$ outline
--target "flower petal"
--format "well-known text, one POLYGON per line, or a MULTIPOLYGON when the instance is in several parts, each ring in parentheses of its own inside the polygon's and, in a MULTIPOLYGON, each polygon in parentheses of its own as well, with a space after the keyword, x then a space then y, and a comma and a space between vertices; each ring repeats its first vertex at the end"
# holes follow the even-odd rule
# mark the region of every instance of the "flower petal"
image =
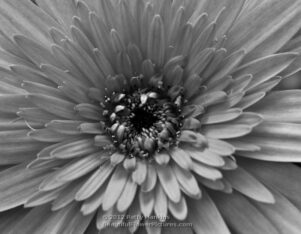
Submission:
POLYGON ((208 142, 209 150, 219 155, 224 156, 232 155, 234 153, 235 149, 235 147, 228 143, 228 142, 215 139, 211 138, 208 138, 208 142))
POLYGON ((68 185, 67 186, 67 187, 63 189, 59 195, 52 203, 52 205, 51 210, 54 211, 58 210, 64 207, 65 207, 75 200, 75 196, 77 192, 83 184, 85 181, 85 179, 81 179, 83 180, 76 180, 68 185))
POLYGON ((274 234, 278 234, 279 232, 269 220, 254 206, 243 196, 236 192, 229 195, 218 193, 211 193, 214 201, 224 218, 226 222, 233 230, 233 231, 238 232, 244 234, 265 233, 274 234))
POLYGON ((175 203, 169 200, 168 204, 168 208, 172 215, 178 220, 185 220, 188 214, 188 210, 185 198, 182 196, 180 201, 177 203, 175 203))
POLYGON ((0 184, 0 192, 1 190, 0 197, 1 201, 0 208, 1 211, 7 210, 21 205, 25 203, 28 198, 35 193, 38 189, 38 185, 48 173, 45 169, 27 170, 26 168, 26 164, 19 164, 21 165, 13 166, 6 170, 3 170, 0 174, 1 181, 0 184))
POLYGON ((188 219, 193 225, 193 229, 194 229, 196 233, 217 234, 230 234, 230 232, 225 224, 223 219, 220 213, 217 209, 215 205, 207 193, 204 192, 203 196, 200 200, 196 200, 190 199, 187 202, 189 210, 188 215, 188 219))
POLYGON ((24 2, 20 3, 17 1, 14 0, 10 1, 4 1, 1 5, 1 16, 2 20, 5 19, 0 28, 3 30, 10 36, 13 34, 24 34, 41 42, 46 45, 50 43, 47 29, 53 26, 59 27, 59 24, 55 20, 33 4, 32 2, 24 2))
POLYGON ((84 184, 79 190, 76 194, 75 198, 77 201, 81 201, 86 199, 93 195, 98 189, 99 188, 106 182, 108 178, 111 174, 114 168, 110 166, 109 162, 107 162, 100 166, 100 168, 92 174, 90 178, 84 184))
POLYGON ((207 149, 201 151, 197 149, 190 148, 185 150, 191 157, 192 159, 208 166, 219 167, 223 166, 225 163, 223 159, 217 154, 207 149))
POLYGON ((100 153, 96 153, 94 154, 88 155, 81 159, 73 161, 69 163, 58 171, 57 176, 56 175, 57 180, 67 181, 71 181, 76 179, 90 172, 101 164, 101 155, 100 153))
POLYGON ((222 178, 222 173, 218 170, 214 168, 201 163, 195 162, 193 164, 193 168, 192 170, 199 175, 210 180, 216 180, 222 178))
POLYGON ((16 114, 19 109, 19 108, 30 107, 33 105, 25 98, 27 96, 20 94, 3 94, 1 95, 0 96, 0 111, 3 113, 12 113, 16 114))
POLYGON ((201 198, 202 194, 197 181, 191 172, 179 167, 178 165, 174 164, 172 168, 177 178, 177 180, 182 191, 190 197, 197 199, 201 198))
POLYGON ((146 216, 146 217, 150 216, 153 210, 155 202, 155 195, 153 190, 149 192, 146 192, 140 191, 139 196, 140 207, 142 214, 146 216))
POLYGON ((169 199, 176 203, 180 201, 181 195, 178 182, 177 181, 174 173, 169 165, 165 166, 167 167, 161 166, 157 166, 156 168, 159 180, 161 185, 169 199))
POLYGON ((180 148, 177 148, 173 150, 169 152, 169 153, 174 161, 181 167, 187 170, 191 169, 192 167, 192 163, 193 163, 191 158, 189 154, 184 150, 180 148))
POLYGON ((81 121, 65 120, 53 120, 49 122, 44 126, 47 128, 49 128, 59 133, 74 135, 76 135, 80 133, 78 128, 81 123, 82 123, 81 121))
POLYGON ((50 153, 50 156, 54 158, 58 158, 65 159, 79 157, 84 156, 91 153, 95 152, 97 150, 94 146, 94 140, 92 139, 81 139, 83 140, 74 141, 70 143, 68 143, 64 145, 58 146, 59 147, 53 149, 50 153))
POLYGON ((273 206, 262 203, 254 203, 255 206, 267 217, 280 232, 286 232, 294 234, 296 234, 300 233, 301 225, 299 221, 301 217, 300 209, 299 211, 292 203, 279 193, 274 191, 273 194, 275 198, 276 202, 273 206))
POLYGON ((235 76, 239 76, 245 74, 252 74, 253 78, 251 82, 248 86, 248 89, 250 89, 261 84, 266 81, 267 81, 278 74, 287 67, 296 59, 297 55, 296 53, 281 53, 279 54, 272 55, 262 58, 258 59, 247 64, 245 64, 237 69, 234 74, 235 76))
POLYGON ((161 219, 162 221, 166 219, 168 210, 168 200, 164 191, 160 184, 161 183, 158 183, 155 190, 155 198, 154 211, 160 221, 161 219))
POLYGON ((148 35, 148 41, 147 54, 150 59, 159 66, 163 64, 164 60, 165 45, 165 41, 164 26, 161 18, 159 15, 155 15, 151 23, 148 35))
POLYGON ((276 201, 275 200, 272 193, 259 181, 254 177, 242 168, 238 166, 238 168, 232 171, 224 171, 223 175, 225 176, 225 177, 231 184, 235 189, 247 196, 258 201, 266 203, 273 203, 276 201))
POLYGON ((301 124, 287 123, 265 122, 256 128, 255 128, 253 132, 248 136, 241 138, 241 141, 253 144, 258 146, 262 150, 251 152, 241 152, 240 155, 245 157, 254 158, 261 160, 273 161, 292 162, 298 162, 301 160, 300 155, 301 150, 300 146, 301 128, 301 124))
POLYGON ((103 202, 103 206, 102 206, 104 210, 109 210, 117 201, 121 195, 127 182, 128 178, 128 172, 121 166, 120 166, 116 168, 116 169, 112 175, 112 176, 109 182, 106 190, 104 194, 103 202))
MULTIPOLYGON (((273 37, 275 32, 279 30, 299 12, 300 8, 299 2, 294 0, 285 2, 279 0, 273 1, 257 2, 256 8, 254 5, 252 9, 245 8, 242 13, 234 27, 230 30, 226 44, 226 48, 230 50, 230 51, 239 49, 240 48, 244 48, 248 52, 252 51, 256 47, 266 40, 267 40, 273 37), (252 21, 252 27, 247 27, 248 23, 252 21)), ((283 45, 287 39, 283 33, 283 45)), ((277 49, 271 52, 274 53, 277 49)), ((252 56, 251 58, 256 56, 252 56)))
POLYGON ((156 153, 154 156, 155 161, 160 165, 167 165, 170 160, 170 155, 166 152, 159 152, 161 153, 156 153))
POLYGON ((137 184, 130 178, 129 178, 119 199, 118 200, 117 204, 117 208, 119 212, 125 212, 131 205, 135 197, 137 189, 137 184))
POLYGON ((243 124, 227 123, 229 124, 220 124, 210 125, 203 127, 202 133, 206 135, 205 136, 212 138, 223 139, 228 139, 240 137, 245 135, 251 132, 253 130, 252 129, 249 125, 243 124))
POLYGON ((157 180, 157 174, 154 166, 149 164, 147 168, 147 174, 146 179, 141 186, 142 191, 147 192, 151 191, 156 186, 157 180))
POLYGON ((92 196, 86 199, 83 203, 81 207, 81 212, 85 215, 87 215, 93 213, 98 209, 99 209, 103 201, 104 194, 106 189, 107 183, 106 183, 100 187, 92 196))
POLYGON ((145 162, 138 160, 137 165, 135 170, 132 174, 132 177, 133 181, 140 185, 144 182, 147 177, 148 172, 147 165, 145 162))
POLYGON ((208 111, 205 115, 202 116, 201 121, 202 124, 212 124, 226 122, 234 119, 241 115, 242 111, 239 109, 233 108, 235 109, 229 109, 225 111, 216 112, 212 112, 208 111))
POLYGON ((251 110, 262 115, 264 119, 269 121, 288 122, 292 122, 299 123, 301 118, 301 113, 299 107, 301 104, 300 98, 301 92, 300 90, 285 90, 283 91, 278 91, 272 92, 266 97, 251 108, 251 110))
POLYGON ((76 105, 70 102, 59 98, 41 94, 30 94, 29 96, 28 94, 28 99, 33 102, 36 106, 50 113, 66 119, 76 119, 76 113, 74 109, 75 106, 76 105))
POLYGON ((243 159, 239 159, 239 164, 245 168, 248 171, 258 178, 264 183, 280 192, 287 197, 291 201, 301 210, 301 198, 299 195, 301 191, 301 187, 299 183, 296 183, 299 179, 301 175, 301 171, 300 168, 292 164, 277 163, 271 162, 267 162, 255 160, 243 159))

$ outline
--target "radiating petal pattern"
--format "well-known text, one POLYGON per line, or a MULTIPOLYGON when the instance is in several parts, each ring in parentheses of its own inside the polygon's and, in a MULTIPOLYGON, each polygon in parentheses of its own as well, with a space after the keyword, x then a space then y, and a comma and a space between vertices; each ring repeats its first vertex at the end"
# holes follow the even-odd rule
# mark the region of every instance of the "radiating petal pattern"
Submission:
POLYGON ((122 0, 36 0, 35 4, 28 0, 0 0, 0 232, 15 234, 113 233, 186 234, 269 233, 274 234, 301 233, 300 169, 290 163, 301 162, 299 143, 301 139, 301 94, 299 90, 273 90, 277 85, 293 76, 301 69, 300 57, 301 47, 300 32, 301 3, 297 0, 122 0))

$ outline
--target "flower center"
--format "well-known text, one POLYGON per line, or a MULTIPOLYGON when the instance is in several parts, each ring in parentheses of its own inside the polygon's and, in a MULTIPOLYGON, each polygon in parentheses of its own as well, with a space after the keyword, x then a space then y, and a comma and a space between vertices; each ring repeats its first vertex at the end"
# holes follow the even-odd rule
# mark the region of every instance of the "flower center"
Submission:
POLYGON ((180 129, 182 125, 181 106, 182 93, 180 89, 175 89, 177 92, 170 92, 171 88, 166 89, 162 86, 158 87, 131 87, 128 91, 120 92, 114 92, 109 96, 106 97, 103 114, 105 118, 106 125, 106 129, 114 144, 117 149, 129 157, 150 158, 154 153, 170 147, 177 144, 177 138, 180 134, 180 129))
POLYGON ((133 110, 133 117, 130 118, 130 120, 131 124, 134 129, 132 129, 138 133, 145 131, 145 129, 150 129, 159 119, 159 118, 156 114, 149 111, 148 108, 139 107, 133 110))

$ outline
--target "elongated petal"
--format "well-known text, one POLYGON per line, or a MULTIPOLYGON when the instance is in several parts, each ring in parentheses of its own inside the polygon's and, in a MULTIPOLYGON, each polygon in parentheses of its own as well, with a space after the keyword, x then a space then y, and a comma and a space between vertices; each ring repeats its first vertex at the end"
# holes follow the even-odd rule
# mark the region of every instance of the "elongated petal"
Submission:
POLYGON ((248 152, 242 152, 241 155, 246 157, 255 158, 263 160, 273 161, 296 162, 300 161, 299 153, 300 149, 299 141, 301 132, 301 128, 300 124, 296 124, 271 122, 265 122, 255 129, 249 137, 242 138, 241 140, 258 146, 262 149, 260 151, 248 152))
POLYGON ((88 173, 100 165, 101 161, 100 158, 101 154, 97 153, 85 157, 79 160, 71 162, 72 163, 68 164, 60 170, 60 171, 57 175, 57 180, 70 181, 78 178, 88 173))
POLYGON ((186 151, 193 159, 199 162, 209 166, 218 167, 222 166, 225 164, 224 161, 220 156, 215 153, 211 151, 206 149, 202 151, 198 150, 190 149, 186 151))
POLYGON ((74 119, 76 115, 76 113, 74 109, 75 105, 75 104, 65 100, 50 96, 41 94, 30 94, 28 97, 29 100, 33 102, 36 106, 50 113, 66 119, 74 119))
POLYGON ((135 170, 132 174, 132 177, 133 181, 140 185, 144 182, 147 177, 148 171, 146 163, 139 160, 137 163, 137 165, 135 170))
POLYGON ((275 205, 271 206, 267 205, 263 203, 253 203, 273 224, 280 232, 288 232, 294 234, 296 234, 300 232, 301 226, 299 220, 301 215, 299 210, 288 200, 282 195, 279 193, 274 191, 273 193, 276 201, 275 205), (290 217, 290 219, 286 219, 285 217, 290 217))
POLYGON ((165 220, 167 216, 168 208, 168 200, 162 187, 160 184, 157 184, 155 191, 155 198, 154 211, 156 215, 157 215, 159 220, 165 220))
POLYGON ((272 203, 276 202, 271 192, 259 181, 245 170, 240 167, 232 171, 225 171, 223 174, 228 181, 230 182, 233 187, 234 188, 245 195, 255 200, 267 203, 272 203))
POLYGON ((278 91, 272 92, 265 98, 253 107, 252 108, 254 111, 261 114, 265 120, 271 121, 288 122, 294 122, 299 123, 301 114, 299 107, 300 105, 300 100, 299 98, 301 94, 301 90, 289 90, 285 91, 278 91))
POLYGON ((123 212, 127 210, 129 208, 133 201, 135 197, 137 189, 137 185, 136 183, 131 180, 133 179, 128 179, 128 180, 120 197, 117 203, 117 208, 119 212, 123 212))
POLYGON ((201 176, 210 180, 216 180, 222 178, 222 173, 218 170, 214 168, 201 163, 195 162, 193 164, 193 168, 192 170, 197 174, 201 176))
POLYGON ((154 191, 146 192, 148 193, 144 192, 141 191, 139 194, 139 200, 141 211, 146 217, 151 215, 152 212, 154 207, 155 201, 155 196, 154 191))
POLYGON ((183 197, 181 197, 181 200, 177 203, 175 203, 169 200, 168 207, 169 210, 177 220, 182 220, 186 219, 188 212, 187 204, 185 198, 183 197))
POLYGON ((15 166, 1 172, 0 176, 1 178, 0 186, 1 194, 1 203, 0 210, 3 211, 8 209, 13 208, 25 203, 28 198, 35 193, 38 189, 38 185, 48 173, 44 169, 34 170, 27 170, 24 164, 19 165, 15 166))
POLYGON ((83 184, 84 181, 85 183, 85 180, 80 181, 76 180, 68 185, 67 187, 62 190, 60 194, 52 203, 52 205, 51 210, 54 211, 58 210, 64 207, 65 207, 75 200, 75 196, 77 192, 83 184))
POLYGON ((90 214, 94 212, 99 209, 103 201, 104 193, 106 189, 106 184, 102 186, 101 186, 93 195, 84 201, 81 207, 81 212, 85 215, 90 214))
POLYGON ((4 1, 1 5, 1 18, 5 20, 1 28, 10 36, 13 34, 24 34, 30 37, 39 41, 44 44, 49 45, 49 38, 47 29, 53 26, 59 27, 58 23, 54 19, 38 8, 31 2, 24 2, 20 3, 17 1, 4 1))
POLYGON ((88 139, 82 139, 84 140, 75 141, 58 147, 54 149, 50 152, 50 156, 56 158, 69 158, 80 157, 96 151, 96 149, 93 144, 94 144, 94 140, 88 139))
POLYGON ((78 126, 82 123, 81 121, 63 120, 53 120, 46 124, 46 127, 51 129, 57 132, 65 134, 76 135, 80 133, 78 126))
POLYGON ((212 197, 214 201, 224 218, 227 224, 235 231, 243 234, 264 233, 278 234, 279 232, 269 220, 254 206, 247 199, 241 195, 237 193, 235 193, 228 195, 223 194, 219 193, 212 193, 212 197))
POLYGON ((189 154, 185 151, 185 150, 178 148, 174 150, 170 152, 169 152, 173 160, 181 167, 187 170, 191 169, 192 167, 192 161, 189 154))
POLYGON ((278 74, 292 63, 297 56, 297 54, 293 53, 281 53, 283 54, 278 54, 265 57, 266 58, 261 58, 255 61, 253 61, 238 68, 238 69, 234 74, 238 76, 243 74, 247 74, 251 73, 253 76, 252 82, 248 85, 248 89, 256 86, 270 79, 278 74))
POLYGON ((104 196, 103 204, 103 208, 104 210, 108 210, 116 203, 118 199, 121 195, 125 185, 126 185, 128 178, 128 174, 122 166, 118 166, 120 167, 117 167, 112 176, 109 182, 106 190, 104 196))
POLYGON ((182 191, 188 195, 193 198, 197 198, 197 199, 201 198, 201 194, 202 194, 197 181, 191 172, 185 170, 176 165, 174 165, 173 168, 173 170, 177 178, 179 184, 182 191))
POLYGON ((75 199, 79 201, 84 200, 93 195, 106 181, 112 172, 114 168, 109 165, 109 163, 104 163, 98 170, 93 173, 93 174, 79 190, 76 194, 75 199))
POLYGON ((247 159, 239 160, 239 164, 243 166, 244 168, 258 178, 267 185, 272 186, 278 191, 279 191, 284 195, 291 201, 301 210, 301 200, 299 194, 301 190, 300 184, 294 181, 298 181, 301 174, 300 168, 292 164, 286 164, 274 162, 267 162, 247 159))
MULTIPOLYGON (((258 2, 258 6, 254 7, 254 4, 252 10, 247 8, 245 10, 243 16, 239 19, 237 24, 232 28, 229 33, 226 47, 230 50, 241 48, 245 48, 248 53, 253 49, 259 45, 264 41, 269 39, 273 37, 275 32, 282 28, 291 18, 293 18, 300 8, 300 4, 295 1, 288 1, 284 3, 283 1, 268 1, 266 2, 258 2), (252 29, 246 27, 247 23, 252 21, 252 29), (261 22, 265 22, 264 24, 261 22)), ((283 45, 286 41, 288 39, 284 37, 283 45)))
POLYGON ((59 65, 52 54, 50 52, 47 48, 36 42, 24 36, 18 35, 13 37, 15 38, 14 39, 17 44, 32 61, 33 62, 38 66, 39 66, 44 63, 49 63, 55 65, 59 65))
POLYGON ((150 26, 148 40, 148 45, 147 49, 148 57, 153 60, 156 64, 161 65, 162 65, 164 61, 165 45, 165 41, 164 28, 162 20, 160 16, 156 15, 153 19, 153 20, 150 26))
POLYGON ((157 174, 155 169, 153 165, 148 165, 147 170, 147 174, 146 179, 142 185, 141 189, 143 190, 141 191, 147 192, 152 190, 156 186, 157 180, 157 174))
POLYGON ((25 95, 19 94, 3 94, 1 95, 0 96, 0 111, 6 113, 17 113, 18 109, 24 107, 31 107, 32 105, 27 99, 26 101, 25 95))
POLYGON ((202 117, 202 123, 205 124, 210 124, 226 122, 232 120, 236 118, 241 115, 241 110, 239 109, 231 109, 223 112, 221 111, 222 112, 205 113, 207 114, 202 117))
POLYGON ((233 154, 235 150, 235 147, 232 145, 224 141, 209 138, 208 141, 208 143, 210 151, 211 151, 223 156, 227 156, 233 154))
POLYGON ((163 166, 157 166, 156 168, 159 180, 160 180, 160 183, 166 194, 172 201, 176 202, 176 203, 180 201, 181 194, 180 191, 178 183, 176 179, 175 175, 169 165, 165 167, 163 166))
POLYGON ((189 210, 188 216, 188 220, 193 223, 193 229, 194 229, 196 233, 213 234, 230 234, 230 233, 221 215, 217 209, 215 205, 207 193, 204 193, 204 196, 199 200, 193 200, 189 199, 187 202, 189 210), (205 212, 202 211, 207 211, 205 212))

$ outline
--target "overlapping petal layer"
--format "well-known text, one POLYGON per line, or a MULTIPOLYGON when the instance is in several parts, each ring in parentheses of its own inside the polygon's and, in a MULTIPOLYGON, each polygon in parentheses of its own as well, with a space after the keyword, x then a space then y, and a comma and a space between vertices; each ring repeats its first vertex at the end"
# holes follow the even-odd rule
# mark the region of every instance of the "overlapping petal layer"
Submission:
MULTIPOLYGON (((128 233, 176 233, 183 229, 185 233, 299 233, 301 228, 298 222, 301 215, 297 179, 300 172, 291 165, 272 162, 300 162, 300 123, 299 91, 271 91, 280 81, 300 70, 298 44, 289 41, 300 28, 301 4, 294 0, 273 0, 257 1, 227 0, 219 1, 205 0, 143 1, 137 0, 53 1, 37 0, 37 6, 28 1, 1 0, 0 13, 1 26, 0 131, 0 178, 0 226, 3 222, 10 233, 75 233, 128 233), (150 160, 126 155, 113 138, 124 139, 126 129, 124 125, 114 122, 117 114, 124 110, 124 105, 108 106, 108 98, 117 103, 127 94, 145 88, 149 91, 141 95, 141 105, 157 97, 158 93, 150 91, 163 89, 169 99, 180 109, 180 117, 170 116, 157 137, 160 143, 176 135, 175 144, 163 144, 150 160), (178 226, 174 231, 163 225, 174 221, 178 226), (180 118, 182 128, 174 130, 180 118), (106 114, 109 110, 110 114, 108 122, 106 114), (157 216, 154 221, 148 216, 157 216), (193 225, 184 227, 185 222, 193 225)), ((153 144, 152 137, 141 139, 139 149, 152 149, 153 144)))

